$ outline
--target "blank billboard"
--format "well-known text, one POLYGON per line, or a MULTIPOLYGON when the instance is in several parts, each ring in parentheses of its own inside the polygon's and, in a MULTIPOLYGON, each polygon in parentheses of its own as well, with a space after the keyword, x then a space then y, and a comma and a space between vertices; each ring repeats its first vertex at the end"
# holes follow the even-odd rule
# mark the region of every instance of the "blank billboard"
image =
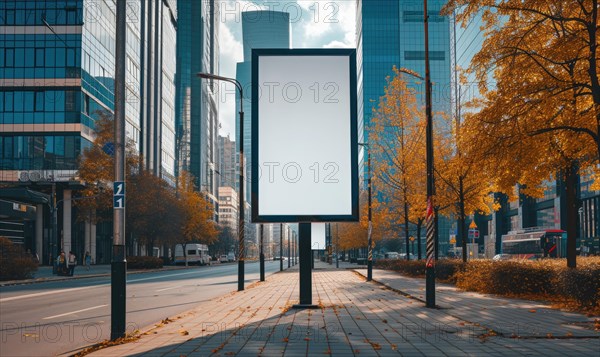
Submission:
POLYGON ((285 49, 253 49, 252 67, 252 217, 254 222, 305 222, 350 221, 358 220, 358 182, 356 100, 356 69, 355 50, 342 49, 291 50, 285 49))

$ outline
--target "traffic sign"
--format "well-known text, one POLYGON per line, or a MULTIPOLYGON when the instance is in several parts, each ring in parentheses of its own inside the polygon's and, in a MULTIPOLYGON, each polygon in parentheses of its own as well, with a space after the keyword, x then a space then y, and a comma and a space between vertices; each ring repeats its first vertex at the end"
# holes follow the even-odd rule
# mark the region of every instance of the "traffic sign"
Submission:
POLYGON ((124 209, 125 207, 125 182, 123 181, 115 181, 113 185, 113 208, 116 209, 124 209))

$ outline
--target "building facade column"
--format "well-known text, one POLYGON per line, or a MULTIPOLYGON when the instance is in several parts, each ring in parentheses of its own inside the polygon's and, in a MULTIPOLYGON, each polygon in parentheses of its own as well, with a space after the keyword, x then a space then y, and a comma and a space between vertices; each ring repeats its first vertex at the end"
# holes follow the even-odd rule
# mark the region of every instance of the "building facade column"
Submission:
POLYGON ((96 224, 92 222, 90 222, 90 254, 92 258, 92 262, 94 263, 97 261, 96 252, 96 224))
POLYGON ((44 207, 43 203, 36 205, 36 212, 35 235, 35 247, 33 251, 39 258, 40 264, 44 256, 43 253, 43 227, 44 207))
POLYGON ((72 203, 71 199, 72 195, 72 190, 66 188, 63 192, 63 232, 62 236, 63 244, 63 250, 66 254, 71 250, 71 221, 72 203))

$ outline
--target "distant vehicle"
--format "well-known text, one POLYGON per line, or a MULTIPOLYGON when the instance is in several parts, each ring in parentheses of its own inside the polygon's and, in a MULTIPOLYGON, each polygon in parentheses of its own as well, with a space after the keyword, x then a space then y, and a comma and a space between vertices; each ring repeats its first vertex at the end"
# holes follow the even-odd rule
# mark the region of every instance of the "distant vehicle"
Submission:
POLYGON ((388 252, 384 254, 384 258, 387 259, 399 259, 400 255, 398 252, 388 252))
POLYGON ((226 255, 221 255, 219 259, 220 264, 221 263, 225 263, 229 262, 228 256, 226 255))
POLYGON ((511 259, 511 255, 509 254, 497 254, 491 259, 494 261, 500 261, 507 260, 511 259))
MULTIPOLYGON (((188 264, 195 264, 204 265, 209 264, 210 260, 210 256, 208 252, 208 246, 204 244, 189 243, 185 245, 188 264)), ((174 264, 185 264, 186 258, 183 252, 183 246, 179 243, 175 248, 175 257, 174 264)))
POLYGON ((227 256, 229 262, 234 262, 236 261, 236 257, 234 253, 235 252, 229 252, 227 256))
POLYGON ((566 256, 566 231, 555 229, 530 228, 524 230, 512 231, 502 236, 501 247, 501 256, 507 255, 511 259, 561 258, 566 256))

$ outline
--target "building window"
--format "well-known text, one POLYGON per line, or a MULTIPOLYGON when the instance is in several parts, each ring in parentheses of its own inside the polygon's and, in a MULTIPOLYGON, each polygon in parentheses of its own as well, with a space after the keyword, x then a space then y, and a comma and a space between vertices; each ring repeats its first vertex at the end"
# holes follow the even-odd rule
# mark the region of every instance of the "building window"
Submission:
MULTIPOLYGON (((423 23, 424 18, 423 11, 404 11, 403 14, 404 22, 419 22, 423 23)), ((429 18, 429 22, 433 23, 434 22, 438 23, 440 22, 444 22, 445 18, 438 13, 440 12, 434 11, 428 11, 429 18)))
MULTIPOLYGON (((405 60, 424 60, 425 58, 425 51, 405 51, 404 54, 405 60)), ((444 61, 445 59, 445 52, 443 51, 429 51, 429 59, 432 61, 444 61)))

